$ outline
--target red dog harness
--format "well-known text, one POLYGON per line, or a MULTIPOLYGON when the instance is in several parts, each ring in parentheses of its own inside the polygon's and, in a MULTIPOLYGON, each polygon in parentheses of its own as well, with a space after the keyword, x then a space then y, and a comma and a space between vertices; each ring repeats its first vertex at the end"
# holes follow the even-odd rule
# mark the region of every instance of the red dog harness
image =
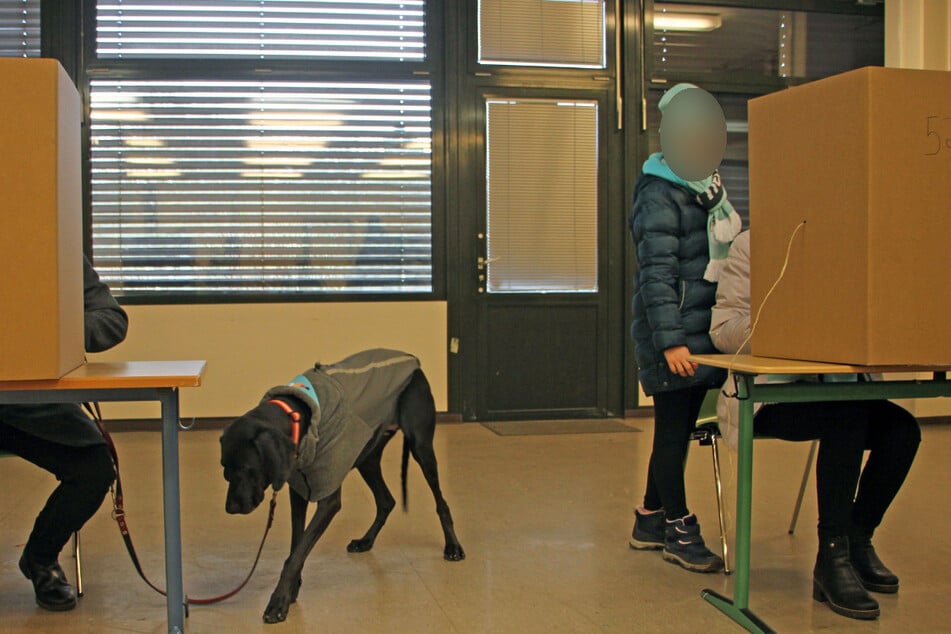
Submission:
POLYGON ((300 441, 300 413, 291 408, 286 402, 276 399, 268 400, 268 403, 272 403, 278 405, 291 419, 291 425, 292 427, 291 434, 295 449, 295 458, 298 454, 300 441))

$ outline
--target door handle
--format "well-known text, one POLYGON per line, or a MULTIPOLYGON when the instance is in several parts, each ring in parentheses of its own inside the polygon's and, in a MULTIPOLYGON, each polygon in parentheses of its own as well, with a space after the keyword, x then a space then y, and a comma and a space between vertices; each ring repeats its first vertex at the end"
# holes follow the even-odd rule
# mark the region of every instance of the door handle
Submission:
POLYGON ((480 256, 477 259, 477 270, 484 270, 486 265, 497 261, 501 259, 500 257, 490 257, 488 258, 480 256))

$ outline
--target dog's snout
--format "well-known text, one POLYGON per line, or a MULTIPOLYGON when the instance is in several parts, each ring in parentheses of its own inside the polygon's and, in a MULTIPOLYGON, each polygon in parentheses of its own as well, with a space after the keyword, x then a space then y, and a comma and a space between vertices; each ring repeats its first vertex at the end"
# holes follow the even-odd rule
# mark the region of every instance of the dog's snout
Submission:
POLYGON ((258 506, 245 500, 238 501, 237 500, 227 499, 225 507, 227 514, 249 514, 258 506))
POLYGON ((255 510, 263 500, 264 492, 250 482, 243 479, 239 479, 230 482, 226 498, 225 510, 229 514, 248 514, 255 510))

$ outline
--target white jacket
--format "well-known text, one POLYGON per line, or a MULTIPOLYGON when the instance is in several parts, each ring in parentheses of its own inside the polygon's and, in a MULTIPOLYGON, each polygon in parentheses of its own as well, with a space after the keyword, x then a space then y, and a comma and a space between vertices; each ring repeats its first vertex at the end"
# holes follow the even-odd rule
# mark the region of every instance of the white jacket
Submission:
MULTIPOLYGON (((716 296, 716 303, 712 310, 711 318, 710 337, 717 349, 724 353, 749 353, 750 317, 750 233, 749 229, 739 234, 732 244, 727 258, 720 271, 716 296)), ((738 446, 738 426, 739 408, 737 399, 725 396, 721 391, 717 405, 717 413, 721 434, 728 445, 734 448, 738 446)), ((728 378, 722 390, 730 394, 735 392, 732 377, 728 378)), ((756 376, 756 382, 763 382, 766 377, 756 376)))

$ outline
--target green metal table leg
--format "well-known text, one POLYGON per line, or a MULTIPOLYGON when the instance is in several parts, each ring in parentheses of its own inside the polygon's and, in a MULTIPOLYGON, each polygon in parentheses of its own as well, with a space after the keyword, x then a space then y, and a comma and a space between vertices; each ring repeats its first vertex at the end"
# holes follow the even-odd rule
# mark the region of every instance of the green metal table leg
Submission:
POLYGON ((751 529, 753 440, 753 401, 750 394, 750 378, 744 377, 746 398, 739 402, 738 470, 737 479, 736 542, 735 550, 736 556, 734 594, 734 604, 741 609, 748 608, 749 602, 750 549, 751 529))
POLYGON ((739 419, 736 534, 734 580, 734 599, 731 600, 709 589, 702 590, 701 596, 733 620, 751 632, 773 632, 770 628, 749 610, 750 559, 752 493, 753 427, 753 401, 751 392, 753 377, 746 375, 738 375, 739 400, 739 419))
POLYGON ((757 634, 775 634, 773 630, 748 609, 742 609, 735 606, 733 601, 712 590, 706 589, 701 592, 701 597, 722 612, 732 620, 750 632, 757 634))

